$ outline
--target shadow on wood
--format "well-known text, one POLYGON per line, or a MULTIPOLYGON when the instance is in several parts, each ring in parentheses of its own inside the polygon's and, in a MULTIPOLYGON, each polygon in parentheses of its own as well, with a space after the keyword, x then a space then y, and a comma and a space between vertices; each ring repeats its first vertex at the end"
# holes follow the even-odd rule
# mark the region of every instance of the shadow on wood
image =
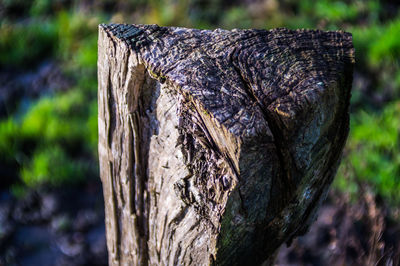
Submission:
POLYGON ((99 52, 98 67, 99 89, 99 147, 100 169, 105 201, 107 241, 110 265, 255 265, 272 263, 277 249, 284 243, 305 232, 315 218, 318 207, 325 197, 336 172, 347 136, 349 123, 349 105, 354 59, 354 52, 351 34, 343 32, 326 32, 315 30, 203 30, 160 27, 156 25, 124 25, 110 24, 99 26, 99 52))

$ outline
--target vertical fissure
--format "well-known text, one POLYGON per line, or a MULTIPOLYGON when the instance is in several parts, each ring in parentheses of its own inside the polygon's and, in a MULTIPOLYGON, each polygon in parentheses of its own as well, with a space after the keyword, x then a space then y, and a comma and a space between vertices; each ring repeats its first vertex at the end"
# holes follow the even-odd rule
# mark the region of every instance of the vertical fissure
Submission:
POLYGON ((111 69, 110 67, 108 75, 107 88, 107 104, 109 117, 108 126, 107 138, 108 140, 108 146, 111 150, 112 149, 113 135, 115 128, 116 124, 115 109, 115 102, 113 94, 113 90, 111 76, 111 69))
MULTIPOLYGON (((135 146, 134 136, 135 126, 133 120, 133 115, 129 113, 129 132, 130 136, 129 137, 130 141, 129 146, 129 150, 131 161, 130 168, 131 168, 129 172, 131 175, 133 177, 135 176, 135 166, 137 162, 137 158, 135 155, 135 150, 134 146, 135 146)), ((135 187, 136 185, 135 178, 130 178, 129 178, 128 182, 129 188, 128 187, 129 207, 129 213, 132 214, 136 214, 135 197, 136 191, 135 187)))
POLYGON ((119 219, 118 206, 116 196, 113 171, 113 163, 109 161, 108 165, 109 171, 109 185, 111 200, 112 223, 113 227, 114 243, 112 252, 115 256, 115 260, 119 263, 120 256, 121 234, 121 232, 119 224, 119 219))
POLYGON ((285 140, 281 137, 282 133, 279 131, 279 127, 272 115, 269 111, 264 108, 262 104, 253 92, 251 85, 243 75, 241 70, 237 65, 237 59, 235 55, 237 48, 235 48, 230 54, 229 58, 239 78, 243 85, 242 87, 252 102, 256 104, 259 108, 272 134, 276 151, 283 177, 284 186, 287 188, 285 197, 284 197, 282 202, 282 206, 286 203, 290 201, 293 196, 294 189, 291 174, 290 168, 293 164, 290 158, 289 153, 286 149, 283 144, 285 140))

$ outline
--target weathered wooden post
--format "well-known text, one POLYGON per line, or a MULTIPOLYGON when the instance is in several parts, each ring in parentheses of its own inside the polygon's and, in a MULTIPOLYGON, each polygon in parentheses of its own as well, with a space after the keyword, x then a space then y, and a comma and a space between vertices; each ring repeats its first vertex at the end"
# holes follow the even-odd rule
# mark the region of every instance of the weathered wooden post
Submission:
POLYGON ((161 27, 154 25, 122 25, 111 24, 99 26, 99 52, 98 67, 99 89, 99 155, 105 202, 107 241, 110 265, 257 265, 270 262, 280 245, 305 232, 315 218, 316 210, 325 197, 337 169, 348 132, 349 118, 349 104, 354 57, 351 34, 343 32, 326 32, 315 30, 199 30, 161 27))

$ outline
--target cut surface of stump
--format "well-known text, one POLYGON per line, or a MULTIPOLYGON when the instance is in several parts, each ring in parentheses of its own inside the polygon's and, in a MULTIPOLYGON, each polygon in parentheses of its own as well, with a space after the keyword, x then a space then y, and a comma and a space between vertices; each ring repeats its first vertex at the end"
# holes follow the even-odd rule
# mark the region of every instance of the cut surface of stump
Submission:
POLYGON ((160 27, 156 25, 141 25, 101 24, 99 28, 99 57, 98 61, 99 95, 99 145, 100 171, 104 192, 106 216, 106 231, 110 265, 257 265, 273 261, 273 255, 282 244, 305 232, 315 218, 318 207, 325 197, 336 172, 347 136, 349 124, 349 105, 354 56, 351 34, 343 32, 325 32, 317 30, 202 30, 160 27))

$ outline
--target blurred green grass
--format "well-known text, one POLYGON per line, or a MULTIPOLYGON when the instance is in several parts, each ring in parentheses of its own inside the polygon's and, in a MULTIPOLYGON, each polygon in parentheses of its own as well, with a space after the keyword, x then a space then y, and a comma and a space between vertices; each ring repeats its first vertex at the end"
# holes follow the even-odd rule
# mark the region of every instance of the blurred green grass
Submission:
POLYGON ((32 68, 44 60, 53 59, 62 67, 63 73, 74 82, 67 91, 46 95, 34 100, 26 112, 21 115, 11 114, 0 121, 0 157, 3 164, 16 164, 20 179, 15 181, 14 188, 15 193, 45 184, 55 186, 84 182, 90 176, 97 177, 97 103, 96 96, 97 24, 111 22, 138 23, 155 23, 165 26, 181 26, 203 28, 270 28, 277 27, 300 28, 340 29, 352 32, 356 51, 356 64, 351 113, 351 130, 340 169, 333 187, 355 197, 360 183, 369 184, 374 193, 386 203, 395 208, 400 204, 400 147, 399 139, 400 129, 400 14, 390 1, 367 0, 363 1, 336 1, 286 0, 246 1, 245 5, 237 1, 195 1, 169 0, 95 1, 53 1, 43 0, 29 1, 19 0, 15 1, 3 1, 0 6, 3 13, 0 20, 0 69, 16 68, 21 69, 32 68))

